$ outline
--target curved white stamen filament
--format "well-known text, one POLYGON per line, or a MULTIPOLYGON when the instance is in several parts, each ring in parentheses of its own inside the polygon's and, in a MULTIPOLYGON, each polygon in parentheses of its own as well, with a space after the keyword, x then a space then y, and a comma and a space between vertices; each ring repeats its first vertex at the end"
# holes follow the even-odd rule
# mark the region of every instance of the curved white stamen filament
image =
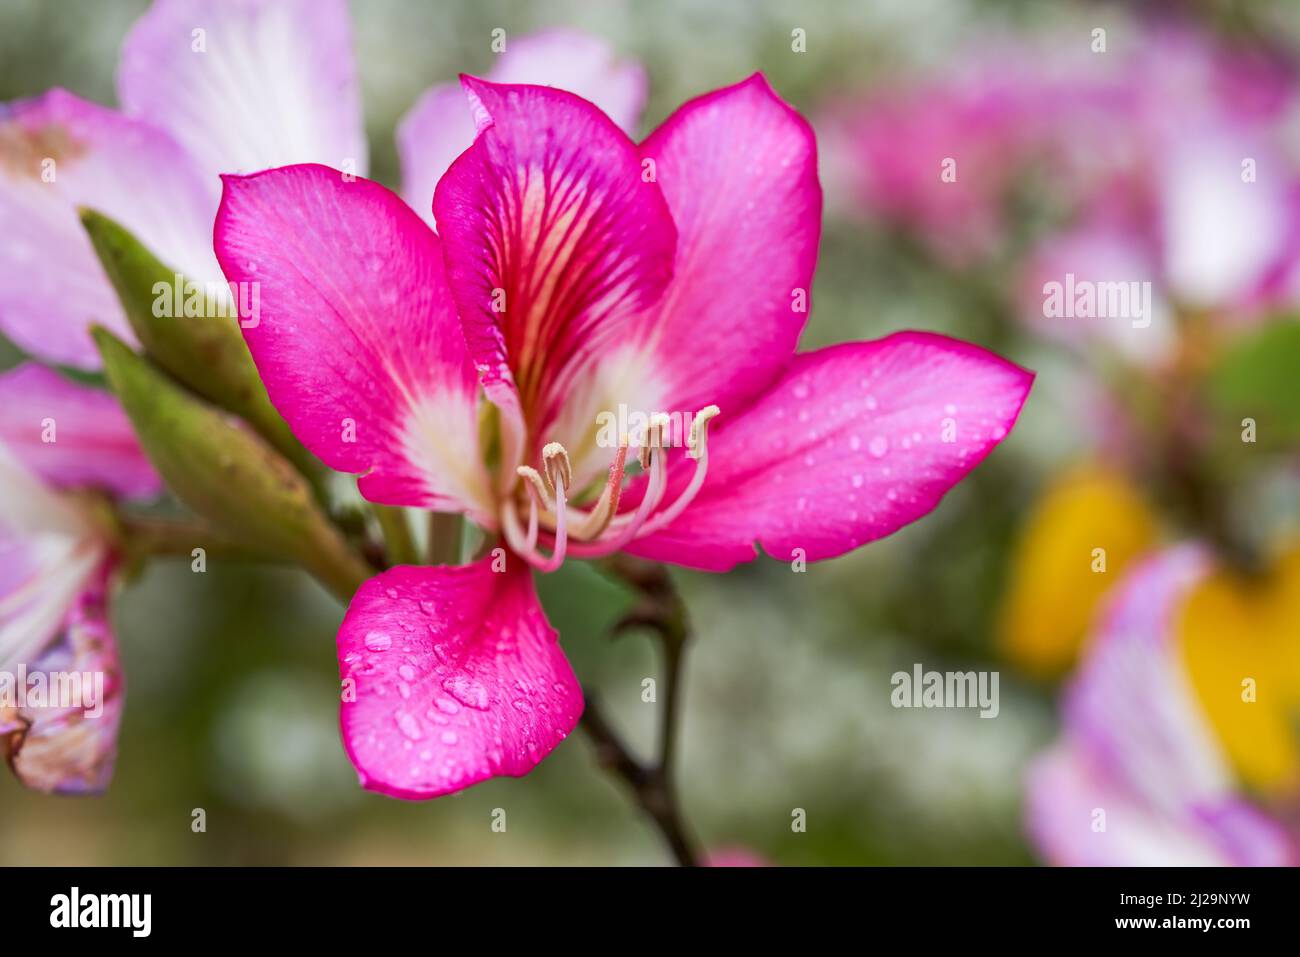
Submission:
POLYGON ((708 466, 708 456, 706 448, 696 461, 696 468, 691 480, 686 489, 668 507, 657 513, 643 525, 638 534, 639 537, 651 534, 665 527, 677 518, 694 499, 703 485, 708 466))
POLYGON ((543 556, 537 549, 539 530, 538 499, 545 501, 545 490, 535 469, 521 465, 516 472, 529 481, 529 519, 527 533, 521 528, 516 504, 507 505, 502 511, 502 530, 512 550, 535 568, 544 573, 556 570, 565 560, 567 541, 567 482, 571 480, 566 452, 558 443, 553 443, 545 450, 546 477, 553 486, 555 503, 555 521, 553 550, 549 557, 543 556))
POLYGON ((529 495, 529 515, 526 542, 527 547, 530 551, 535 548, 538 537, 539 526, 538 515, 538 503, 536 493, 529 495))
POLYGON ((544 564, 536 566, 541 572, 550 572, 558 569, 563 562, 566 554, 567 538, 566 528, 567 524, 566 491, 563 483, 557 482, 555 491, 556 505, 556 526, 554 534, 554 544, 551 556, 544 564))
POLYGON ((687 456, 696 462, 695 471, 688 486, 671 505, 656 514, 641 528, 638 537, 651 534, 665 527, 675 520, 693 500, 703 486, 708 467, 707 433, 709 421, 720 413, 717 405, 710 405, 699 411, 693 419, 689 434, 687 456))
POLYGON ((549 510, 551 506, 549 495, 545 484, 539 472, 530 466, 521 465, 516 470, 517 475, 527 480, 532 487, 543 510, 549 510))

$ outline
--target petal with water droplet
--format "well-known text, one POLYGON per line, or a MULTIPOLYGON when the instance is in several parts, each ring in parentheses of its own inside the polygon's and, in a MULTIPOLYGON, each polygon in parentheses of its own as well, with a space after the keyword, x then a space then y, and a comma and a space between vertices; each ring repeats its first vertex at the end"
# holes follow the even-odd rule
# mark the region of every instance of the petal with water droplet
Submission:
POLYGON ((366 788, 400 798, 425 799, 456 791, 491 777, 525 775, 575 726, 582 709, 581 690, 534 593, 530 572, 517 560, 503 573, 493 573, 491 558, 463 567, 396 567, 367 582, 355 595, 337 637, 342 680, 354 693, 344 695, 340 718, 345 746, 366 788), (421 624, 408 655, 372 654, 375 635, 387 635, 409 623, 421 624), (418 740, 420 750, 406 746, 418 740))

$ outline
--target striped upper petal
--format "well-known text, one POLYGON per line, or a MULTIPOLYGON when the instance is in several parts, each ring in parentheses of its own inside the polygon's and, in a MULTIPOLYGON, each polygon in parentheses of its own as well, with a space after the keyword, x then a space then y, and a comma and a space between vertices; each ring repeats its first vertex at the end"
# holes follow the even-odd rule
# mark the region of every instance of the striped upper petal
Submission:
POLYGON ((458 158, 438 185, 433 204, 448 266, 448 274, 471 352, 489 397, 502 409, 509 436, 507 455, 522 457, 525 425, 543 442, 546 424, 558 413, 572 381, 625 342, 637 314, 660 297, 671 276, 676 231, 658 185, 644 176, 635 144, 607 117, 584 99, 546 87, 499 85, 465 77, 479 132, 473 146, 458 158))

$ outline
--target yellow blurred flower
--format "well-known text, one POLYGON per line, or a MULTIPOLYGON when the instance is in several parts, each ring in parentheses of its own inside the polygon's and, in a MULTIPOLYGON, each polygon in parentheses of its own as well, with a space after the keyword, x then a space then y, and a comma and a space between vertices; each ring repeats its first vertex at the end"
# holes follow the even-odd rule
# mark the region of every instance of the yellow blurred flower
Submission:
POLYGON ((1028 517, 1017 545, 1000 622, 1000 640, 1004 654, 1026 672, 1042 677, 1054 677, 1068 670, 1076 659, 1101 598, 1132 561, 1156 542, 1156 519, 1138 491, 1123 474, 1092 462, 1071 468, 1051 483, 1028 517))
POLYGON ((1180 617, 1179 636, 1192 685, 1207 716, 1237 773, 1247 785, 1267 795, 1300 794, 1300 637, 1300 548, 1286 552, 1264 575, 1250 576, 1224 568, 1207 577, 1190 595, 1180 617))

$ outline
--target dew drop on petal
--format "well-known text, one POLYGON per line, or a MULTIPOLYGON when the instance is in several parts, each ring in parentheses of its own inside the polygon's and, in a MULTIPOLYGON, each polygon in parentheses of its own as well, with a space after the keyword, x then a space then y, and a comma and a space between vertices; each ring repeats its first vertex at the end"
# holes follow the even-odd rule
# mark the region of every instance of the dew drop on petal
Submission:
POLYGON ((400 711, 395 714, 395 719, 399 729, 406 737, 414 741, 422 738, 422 732, 418 721, 410 712, 400 711))
POLYGON ((877 435, 871 439, 868 445, 868 450, 871 455, 876 458, 881 458, 885 456, 888 451, 889 446, 888 439, 882 435, 877 435))
POLYGON ((443 688, 462 704, 477 710, 486 710, 488 706, 488 692, 481 683, 465 674, 456 674, 443 681, 443 688))

